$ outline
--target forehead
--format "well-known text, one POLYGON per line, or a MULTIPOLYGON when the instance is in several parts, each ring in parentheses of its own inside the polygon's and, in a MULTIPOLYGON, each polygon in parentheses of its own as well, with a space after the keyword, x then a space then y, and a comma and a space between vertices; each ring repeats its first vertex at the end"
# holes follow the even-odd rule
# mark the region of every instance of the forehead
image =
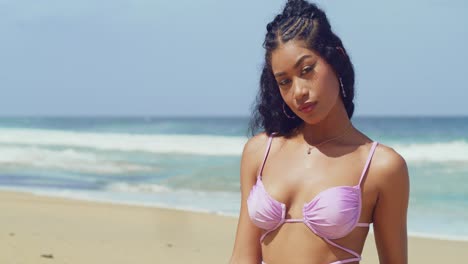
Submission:
POLYGON ((305 55, 310 55, 312 59, 318 59, 318 54, 311 50, 305 47, 302 41, 296 41, 292 40, 280 45, 272 52, 271 57, 271 62, 272 68, 274 72, 280 72, 289 70, 294 68, 294 65, 298 59, 305 55))

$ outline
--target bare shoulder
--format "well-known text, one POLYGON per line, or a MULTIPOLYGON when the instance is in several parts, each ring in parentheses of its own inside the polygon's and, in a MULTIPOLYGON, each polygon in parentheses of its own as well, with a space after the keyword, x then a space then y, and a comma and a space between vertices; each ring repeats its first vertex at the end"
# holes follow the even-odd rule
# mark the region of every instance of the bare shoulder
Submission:
POLYGON ((265 132, 261 132, 248 139, 244 146, 243 152, 243 156, 246 155, 254 155, 258 154, 258 152, 265 149, 266 147, 267 141, 269 137, 265 132))
POLYGON ((405 159, 396 151, 393 148, 380 144, 375 151, 374 169, 376 186, 378 190, 378 195, 373 214, 373 226, 375 241, 379 255, 380 263, 408 263, 407 248, 407 214, 409 198, 409 178, 407 165, 405 159))
POLYGON ((252 187, 256 181, 256 177, 262 161, 264 151, 265 151, 268 141, 268 135, 264 132, 256 135, 248 139, 244 146, 242 154, 240 170, 241 207, 232 255, 229 263, 259 263, 261 258, 261 247, 259 241, 261 234, 261 230, 249 219, 248 204, 248 198, 252 189, 252 187))
POLYGON ((261 132, 248 139, 243 148, 241 160, 241 181, 242 185, 250 188, 250 185, 254 183, 256 178, 257 173, 261 165, 268 141, 269 136, 265 132, 261 132))
POLYGON ((380 143, 377 147, 375 151, 374 156, 372 161, 374 170, 378 177, 375 178, 379 189, 386 189, 396 187, 400 187, 408 184, 408 169, 406 161, 395 149, 386 145, 380 143))

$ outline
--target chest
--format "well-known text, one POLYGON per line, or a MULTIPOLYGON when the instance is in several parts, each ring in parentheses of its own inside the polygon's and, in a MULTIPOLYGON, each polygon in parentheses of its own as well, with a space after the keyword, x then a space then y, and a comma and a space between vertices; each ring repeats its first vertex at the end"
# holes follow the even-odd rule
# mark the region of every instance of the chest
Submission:
POLYGON ((337 157, 327 157, 327 158, 304 155, 295 157, 290 155, 288 159, 279 155, 270 158, 262 173, 262 183, 265 190, 272 198, 284 204, 286 212, 286 217, 291 218, 301 217, 304 204, 309 202, 326 194, 331 203, 333 202, 333 196, 340 196, 340 191, 329 191, 334 190, 338 187, 351 186, 358 186, 361 193, 360 198, 362 201, 364 211, 371 211, 372 206, 377 196, 377 191, 371 180, 362 181, 360 186, 358 185, 362 176, 370 177, 367 175, 363 175, 365 163, 365 157, 364 159, 358 155, 348 155, 337 157))

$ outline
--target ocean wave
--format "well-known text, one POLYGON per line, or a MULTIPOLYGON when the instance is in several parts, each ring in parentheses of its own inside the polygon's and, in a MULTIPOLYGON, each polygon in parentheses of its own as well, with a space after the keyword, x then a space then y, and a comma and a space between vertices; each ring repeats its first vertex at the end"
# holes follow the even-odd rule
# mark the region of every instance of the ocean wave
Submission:
MULTIPOLYGON (((160 154, 183 154, 217 156, 240 156, 244 145, 248 141, 246 137, 221 136, 205 135, 172 135, 162 134, 148 135, 117 133, 98 133, 35 129, 10 129, 4 128, 0 130, 0 144, 32 145, 37 146, 58 146, 72 148, 80 147, 108 151, 137 152, 144 152, 160 154)), ((456 140, 444 142, 429 142, 406 144, 395 141, 384 143, 397 151, 408 161, 451 162, 449 161, 464 162, 468 161, 468 142, 464 140, 456 140)))
POLYGON ((141 183, 131 184, 123 182, 117 182, 111 184, 105 188, 108 191, 124 192, 137 193, 153 193, 170 192, 171 190, 170 188, 162 185, 155 184, 141 183))
POLYGON ((236 194, 236 190, 232 192, 223 190, 199 190, 187 188, 172 188, 161 184, 147 183, 140 183, 118 182, 114 182, 107 185, 103 190, 108 191, 116 192, 135 193, 154 193, 152 194, 169 193, 192 196, 201 197, 207 197, 215 195, 218 197, 226 197, 231 196, 236 194))
POLYGON ((244 145, 247 139, 242 137, 213 136, 209 135, 146 135, 115 133, 104 133, 74 132, 54 130, 28 129, 0 129, 0 143, 9 144, 39 145, 46 146, 83 147, 100 150, 117 151, 125 151, 130 152, 137 151, 155 153, 168 153, 187 154, 210 155, 219 155, 236 156, 241 154, 244 145))
POLYGON ((468 162, 468 142, 461 140, 457 140, 459 141, 441 142, 422 143, 406 144, 398 144, 388 145, 393 148, 397 151, 408 161, 418 161, 441 162, 468 162))
POLYGON ((102 174, 119 174, 154 171, 158 168, 136 164, 124 161, 107 160, 105 156, 90 152, 84 151, 78 151, 73 149, 55 150, 48 149, 31 146, 21 147, 14 147, 2 146, 0 154, 0 169, 9 169, 13 168, 30 169, 44 169, 63 170, 75 172, 102 174))

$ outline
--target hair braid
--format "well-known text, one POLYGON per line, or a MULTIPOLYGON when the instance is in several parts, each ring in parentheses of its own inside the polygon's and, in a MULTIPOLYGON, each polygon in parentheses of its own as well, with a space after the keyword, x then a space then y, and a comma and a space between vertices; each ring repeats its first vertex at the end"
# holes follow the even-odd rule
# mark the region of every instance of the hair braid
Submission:
POLYGON ((300 118, 288 119, 283 112, 283 101, 271 67, 271 54, 280 44, 292 40, 303 40, 306 44, 308 48, 315 51, 331 66, 342 81, 346 95, 347 96, 342 98, 348 117, 351 119, 354 112, 354 86, 355 78, 353 65, 340 39, 332 30, 325 13, 315 5, 304 0, 288 0, 281 14, 277 14, 271 22, 267 24, 265 38, 263 44, 265 51, 265 60, 260 79, 260 88, 255 101, 252 118, 250 121, 249 129, 252 135, 256 133, 258 129, 264 129, 269 136, 272 132, 277 132, 281 135, 287 136, 303 122, 300 118))

